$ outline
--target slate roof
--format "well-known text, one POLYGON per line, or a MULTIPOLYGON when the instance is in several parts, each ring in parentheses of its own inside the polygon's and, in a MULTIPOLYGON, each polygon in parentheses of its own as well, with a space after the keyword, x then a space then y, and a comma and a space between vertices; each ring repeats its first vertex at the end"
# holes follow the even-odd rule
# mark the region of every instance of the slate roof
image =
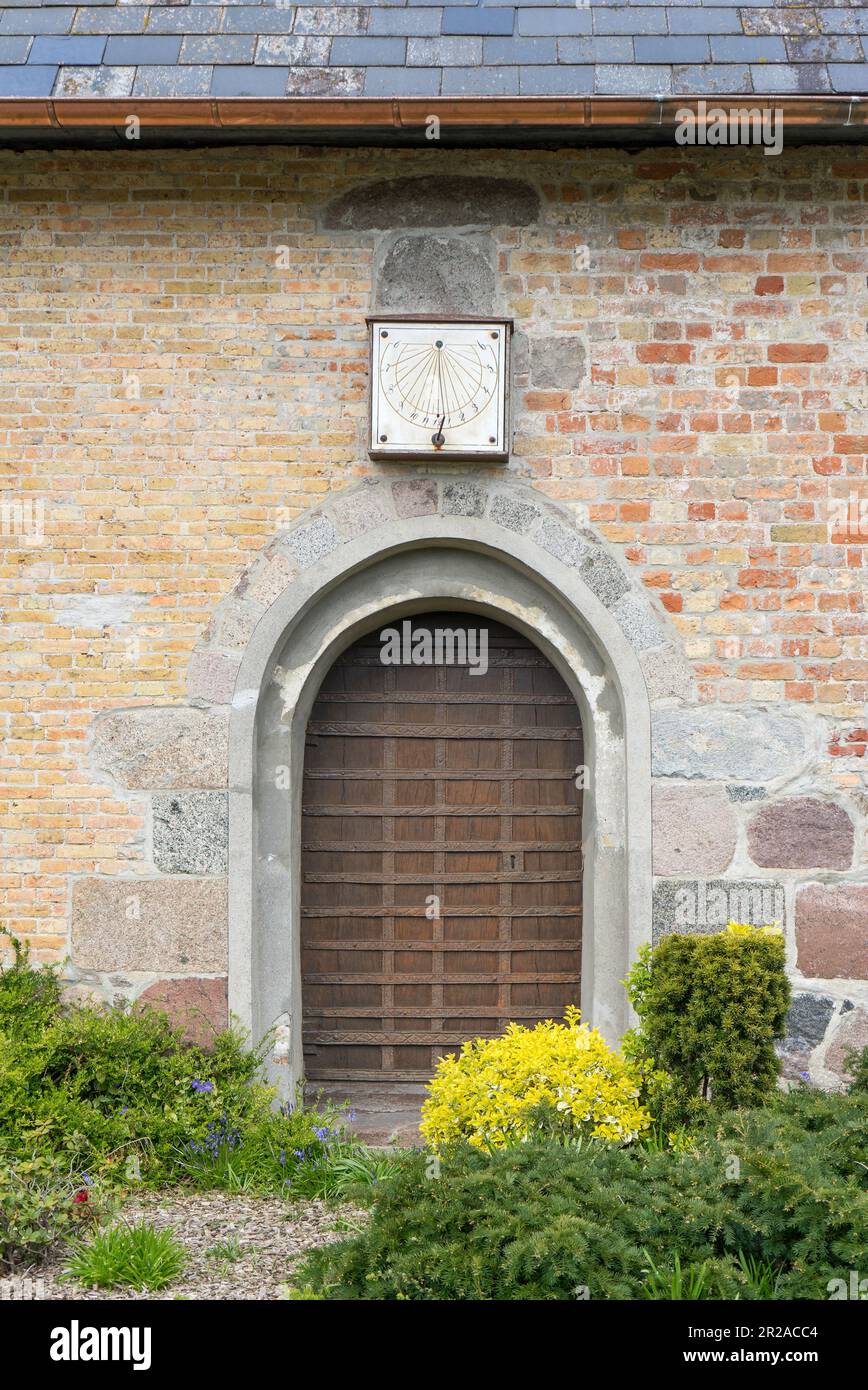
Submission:
POLYGON ((427 0, 338 0, 322 5, 188 0, 152 5, 103 0, 77 5, 58 0, 9 0, 0 9, 0 97, 293 97, 606 96, 647 97, 758 94, 868 94, 868 12, 862 0, 813 5, 796 0, 757 0, 747 8, 725 0, 672 0, 668 3, 567 0, 455 0, 443 5, 427 0))

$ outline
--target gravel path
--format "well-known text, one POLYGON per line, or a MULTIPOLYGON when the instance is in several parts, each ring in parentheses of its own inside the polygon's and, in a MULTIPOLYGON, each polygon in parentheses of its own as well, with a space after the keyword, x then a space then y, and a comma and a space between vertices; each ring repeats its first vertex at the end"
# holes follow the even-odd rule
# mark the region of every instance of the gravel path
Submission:
POLYGON ((187 1264, 179 1278, 164 1290, 141 1294, 129 1289, 106 1290, 82 1287, 59 1279, 67 1260, 62 1251, 31 1272, 32 1277, 43 1280, 45 1299, 119 1300, 172 1299, 241 1300, 280 1300, 294 1259, 305 1251, 346 1237, 348 1225, 355 1227, 365 1216, 354 1208, 329 1206, 318 1200, 288 1203, 275 1199, 220 1193, 193 1193, 179 1189, 145 1194, 124 1206, 120 1219, 133 1221, 144 1218, 158 1228, 170 1226, 187 1252, 187 1264), (231 1241, 235 1237, 241 1249, 241 1257, 230 1261, 209 1253, 217 1243, 231 1241))

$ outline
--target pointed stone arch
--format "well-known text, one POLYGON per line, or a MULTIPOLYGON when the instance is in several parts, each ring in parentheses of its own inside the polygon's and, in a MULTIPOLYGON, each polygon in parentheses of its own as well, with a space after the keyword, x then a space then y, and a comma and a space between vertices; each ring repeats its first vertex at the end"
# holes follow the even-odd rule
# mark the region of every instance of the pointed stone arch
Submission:
POLYGON ((283 1094, 291 1094, 301 1077, 300 824, 305 725, 319 685, 335 658, 365 630, 443 604, 500 619, 531 638, 561 673, 578 702, 585 733, 590 782, 583 830, 584 858, 583 1014, 613 1042, 631 1022, 621 982, 637 950, 651 936, 651 702, 685 694, 686 670, 667 634, 665 617, 592 532, 575 524, 572 514, 526 486, 499 478, 417 476, 362 483, 300 519, 266 547, 219 609, 190 667, 190 697, 194 704, 229 704, 229 1008, 256 1038, 275 1030, 268 1070, 283 1094))

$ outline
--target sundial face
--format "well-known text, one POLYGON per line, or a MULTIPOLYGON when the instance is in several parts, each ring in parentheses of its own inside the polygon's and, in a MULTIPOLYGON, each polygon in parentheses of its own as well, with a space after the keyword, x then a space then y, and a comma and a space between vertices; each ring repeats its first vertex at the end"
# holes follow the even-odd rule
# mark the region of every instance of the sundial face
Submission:
POLYGON ((510 325, 504 321, 419 322, 396 320, 372 321, 371 454, 376 457, 504 457, 506 452, 506 366, 510 325))

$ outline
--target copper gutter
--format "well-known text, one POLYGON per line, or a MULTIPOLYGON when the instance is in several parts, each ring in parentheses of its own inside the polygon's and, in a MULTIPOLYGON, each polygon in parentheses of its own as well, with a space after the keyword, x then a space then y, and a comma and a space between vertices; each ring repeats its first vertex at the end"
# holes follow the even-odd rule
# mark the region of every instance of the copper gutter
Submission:
POLYGON ((435 115, 446 129, 516 131, 516 142, 521 143, 521 130, 556 131, 573 135, 625 131, 660 137, 674 130, 676 114, 705 101, 708 115, 715 110, 772 108, 783 112, 784 131, 865 137, 868 97, 716 95, 703 97, 627 98, 619 96, 484 98, 323 98, 319 97, 251 98, 0 98, 0 128, 84 133, 89 130, 122 129, 132 115, 146 128, 223 131, 249 129, 294 132, 402 131, 424 135, 426 124, 435 115))

